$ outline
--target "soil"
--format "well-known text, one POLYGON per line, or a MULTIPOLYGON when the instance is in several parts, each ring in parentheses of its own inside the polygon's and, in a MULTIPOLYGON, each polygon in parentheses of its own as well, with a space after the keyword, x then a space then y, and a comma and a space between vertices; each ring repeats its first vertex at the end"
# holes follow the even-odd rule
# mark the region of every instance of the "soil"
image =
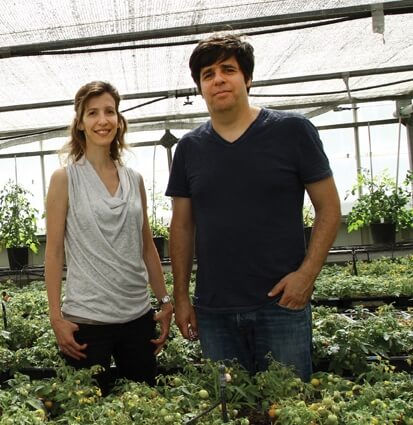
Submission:
POLYGON ((260 412, 253 411, 249 413, 248 418, 250 422, 250 425, 271 425, 272 423, 267 415, 260 412))

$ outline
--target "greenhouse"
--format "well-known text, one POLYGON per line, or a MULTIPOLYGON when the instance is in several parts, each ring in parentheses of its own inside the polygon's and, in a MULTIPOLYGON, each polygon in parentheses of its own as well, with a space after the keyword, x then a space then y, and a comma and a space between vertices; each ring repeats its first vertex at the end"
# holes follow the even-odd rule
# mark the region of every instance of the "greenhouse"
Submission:
MULTIPOLYGON (((170 0, 77 0, 12 2, 4 0, 0 22, 0 289, 2 293, 0 321, 0 424, 117 424, 346 425, 413 425, 413 0, 309 0, 305 2, 294 0, 170 0), (174 294, 173 253, 168 243, 173 208, 168 183, 180 139, 213 117, 206 91, 202 94, 190 74, 189 59, 198 42, 214 34, 235 34, 254 46, 255 66, 247 98, 254 107, 306 117, 318 131, 337 189, 341 213, 337 231, 308 299, 311 305, 312 373, 310 379, 300 379, 293 369, 269 357, 269 367, 252 375, 236 361, 214 362, 203 355, 199 339, 184 337, 171 311, 170 334, 158 356, 156 380, 153 385, 124 377, 115 355, 109 368, 110 390, 107 394, 98 377, 104 372, 98 367, 72 369, 51 323, 55 304, 46 290, 45 261, 56 239, 64 240, 54 223, 46 254, 46 206, 54 221, 79 219, 70 210, 71 193, 65 196, 52 181, 65 159, 61 152, 74 131, 69 128, 79 107, 74 98, 80 87, 94 81, 108 82, 116 88, 121 98, 116 108, 127 121, 123 164, 141 174, 145 191, 148 222, 142 219, 149 233, 137 242, 143 258, 114 279, 160 279, 145 250, 148 236, 155 244, 167 293, 174 294), (388 235, 376 234, 384 228, 388 235)), ((65 293, 70 261, 72 276, 84 270, 85 282, 112 276, 104 261, 78 263, 77 249, 52 254, 62 262, 61 289, 62 303, 74 302, 76 287, 65 293)), ((110 264, 123 261, 125 245, 134 250, 135 239, 120 220, 109 224, 127 238, 122 245, 114 236, 103 249, 98 235, 89 246, 90 222, 65 221, 64 230, 77 223, 81 230, 73 234, 104 258, 107 249, 110 264)), ((317 204, 322 196, 309 183, 299 215, 303 256, 312 251, 310 239, 317 231, 317 204)), ((189 295, 196 299, 205 247, 190 251, 189 295)), ((147 298, 152 309, 161 311, 171 300, 162 291, 163 285, 149 283, 147 298)), ((231 245, 227 263, 249 263, 244 256, 255 249, 231 245)), ((122 313, 124 292, 112 293, 103 285, 107 300, 113 298, 113 318, 122 313)), ((87 181, 81 196, 94 198, 97 186, 87 181)), ((116 180, 124 197, 125 178, 116 165, 116 180)), ((82 314, 64 313, 64 320, 75 322, 82 314)), ((93 315, 80 324, 101 325, 93 315)), ((247 199, 235 207, 249 212, 247 199)), ((264 223, 256 223, 257 234, 264 234, 264 223)), ((78 126, 87 134, 87 120, 78 126)), ((102 94, 85 99, 86 106, 102 94)), ((210 170, 217 170, 218 162, 211 161, 210 170)), ((84 292, 92 299, 97 295, 88 289, 84 292)), ((116 199, 119 188, 108 192, 116 199)), ((277 248, 288 251, 288 242, 277 248)))

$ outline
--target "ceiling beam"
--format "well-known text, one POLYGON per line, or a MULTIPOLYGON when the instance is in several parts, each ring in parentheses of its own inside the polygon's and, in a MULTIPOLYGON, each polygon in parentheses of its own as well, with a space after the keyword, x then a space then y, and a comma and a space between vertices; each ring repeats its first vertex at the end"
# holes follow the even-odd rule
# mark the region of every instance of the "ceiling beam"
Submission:
MULTIPOLYGON (((208 112, 199 112, 201 113, 175 114, 137 118, 128 120, 128 132, 142 131, 142 129, 158 130, 173 129, 190 129, 195 127, 208 118, 208 112)), ((0 150, 6 148, 52 138, 61 137, 68 137, 68 131, 67 126, 54 127, 32 128, 24 131, 10 131, 0 132, 0 150)), ((329 101, 320 101, 303 103, 275 104, 268 103, 266 107, 270 109, 285 110, 297 110, 320 108, 332 108, 338 105, 349 104, 347 96, 329 101)), ((363 103, 384 101, 409 100, 413 98, 413 91, 411 94, 379 96, 368 98, 351 97, 354 103, 363 103)), ((311 116, 312 110, 305 114, 311 116)))
MULTIPOLYGON (((133 42, 145 40, 189 36, 224 31, 244 30, 244 29, 275 26, 301 22, 330 20, 340 18, 359 19, 371 17, 375 4, 367 4, 302 12, 245 19, 176 27, 135 32, 112 34, 74 39, 59 40, 19 45, 0 47, 0 59, 22 56, 37 55, 45 51, 49 51, 83 47, 88 46, 133 42)), ((413 13, 413 0, 398 0, 400 1, 382 2, 384 15, 413 13)))
MULTIPOLYGON (((395 118, 390 119, 384 119, 372 121, 366 121, 354 123, 344 123, 327 125, 317 126, 318 130, 326 130, 346 128, 361 127, 379 125, 397 124, 399 121, 395 118)), ((0 159, 7 159, 25 157, 30 157, 42 155, 46 155, 57 154, 59 150, 43 150, 45 151, 22 152, 16 153, 0 154, 0 159)), ((128 146, 133 147, 146 147, 155 145, 160 146, 161 144, 159 140, 158 141, 150 141, 129 143, 128 146)))
MULTIPOLYGON (((257 81, 252 83, 252 88, 284 85, 298 83, 319 81, 348 78, 387 74, 413 71, 413 63, 412 65, 394 66, 389 67, 365 69, 321 74, 315 74, 303 76, 281 78, 257 81)), ((174 90, 169 90, 121 95, 122 100, 147 99, 166 97, 173 98, 193 96, 198 94, 197 89, 193 87, 174 90)), ((0 106, 0 112, 6 112, 47 108, 69 106, 74 104, 73 99, 62 100, 24 104, 0 106)))

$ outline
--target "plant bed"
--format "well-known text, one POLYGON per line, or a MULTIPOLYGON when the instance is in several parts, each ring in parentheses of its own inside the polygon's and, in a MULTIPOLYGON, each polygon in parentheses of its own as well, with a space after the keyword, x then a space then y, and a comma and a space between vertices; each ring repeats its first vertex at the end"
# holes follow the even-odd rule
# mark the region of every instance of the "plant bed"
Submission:
POLYGON ((55 368, 51 368, 31 367, 25 367, 27 368, 22 368, 17 371, 20 373, 29 376, 29 378, 33 380, 46 379, 51 378, 56 376, 56 372, 55 368))
POLYGON ((413 298, 409 296, 357 296, 355 297, 347 297, 341 298, 337 297, 325 298, 316 298, 311 301, 312 305, 317 306, 321 306, 336 307, 341 310, 345 310, 359 306, 370 309, 375 309, 383 305, 389 305, 391 304, 395 307, 401 309, 406 309, 413 306, 413 298))
MULTIPOLYGON (((88 376, 89 370, 75 371, 67 368, 60 357, 47 315, 47 302, 43 281, 18 288, 13 284, 3 287, 11 297, 7 304, 9 336, 0 341, 3 346, 2 364, 11 370, 25 372, 12 374, 6 369, 0 395, 0 423, 41 423, 32 418, 42 414, 49 424, 109 425, 118 424, 163 425, 169 423, 182 425, 202 414, 196 425, 223 424, 219 406, 220 386, 217 366, 202 360, 199 341, 185 341, 174 323, 171 328, 170 338, 158 358, 159 372, 157 384, 153 388, 123 380, 118 381, 112 393, 106 397, 100 396, 96 384, 88 376), (48 376, 51 368, 56 376, 48 376)), ((228 372, 232 378, 227 384, 227 394, 229 425, 253 424, 258 425, 290 425, 301 419, 301 424, 325 425, 325 419, 317 412, 336 397, 337 401, 328 411, 337 417, 338 425, 371 425, 372 417, 387 425, 407 425, 398 419, 412 414, 411 397, 413 391, 409 358, 401 354, 413 354, 412 335, 412 312, 395 310, 394 306, 383 305, 374 312, 358 306, 343 313, 334 308, 313 306, 315 377, 313 383, 304 383, 288 370, 275 366, 253 378, 236 367, 228 366, 228 372), (379 411, 377 399, 381 399, 388 407, 379 411), (362 390, 353 390, 353 386, 361 386, 362 390), (384 390, 376 387, 376 382, 380 383, 384 390), (402 401, 392 402, 399 397, 402 401)), ((391 276, 395 267, 398 272, 411 273, 413 261, 408 259, 395 262, 383 261, 359 265, 365 275, 369 266, 377 277, 391 276)), ((324 272, 332 282, 347 267, 330 268, 324 272)), ((166 274, 167 285, 171 285, 171 276, 166 274)), ((352 284, 360 284, 360 280, 353 280, 352 284)))
MULTIPOLYGON (((394 372, 406 372, 413 375, 413 356, 409 356, 391 356, 385 359, 388 364, 392 367, 394 372)), ((320 359, 315 363, 313 365, 313 369, 314 373, 323 372, 334 372, 335 367, 332 363, 331 359, 320 359)), ((359 374, 354 374, 354 370, 345 368, 340 371, 340 376, 345 377, 348 379, 355 380, 359 374)), ((369 364, 374 362, 377 363, 383 361, 383 358, 379 356, 366 356, 366 370, 369 364)))
POLYGON ((387 304, 392 303, 399 308, 407 308, 412 306, 413 294, 413 256, 408 256, 395 259, 383 258, 367 262, 359 262, 358 266, 359 276, 354 276, 351 263, 343 266, 333 265, 325 266, 316 281, 312 301, 314 305, 324 305, 341 308, 350 308, 355 305, 373 303, 372 305, 387 304))
POLYGON ((359 306, 344 313, 339 312, 336 308, 322 307, 314 307, 313 312, 313 359, 315 366, 328 360, 328 369, 339 374, 346 374, 357 375, 364 372, 368 365, 368 357, 373 356, 378 356, 382 358, 390 358, 394 356, 413 355, 413 335, 411 331, 413 327, 413 320, 411 312, 397 310, 391 305, 383 305, 373 312, 359 306))
MULTIPOLYGON (((387 359, 389 365, 394 367, 393 371, 398 372, 403 372, 403 371, 408 373, 413 374, 413 356, 409 356, 405 355, 407 356, 392 356, 387 359)), ((379 362, 383 360, 380 356, 371 356, 367 358, 369 362, 379 362)))
MULTIPOLYGON (((119 383, 108 396, 103 397, 93 379, 96 369, 78 371, 65 367, 59 368, 55 377, 44 380, 32 380, 27 376, 17 373, 0 392, 0 423, 22 423, 39 424, 45 422, 49 424, 110 425, 117 423, 124 425, 174 424, 223 425, 223 404, 221 383, 222 365, 207 361, 195 367, 190 364, 179 374, 159 378, 157 384, 153 387, 125 380, 119 383)), ((411 425, 410 419, 413 412, 413 379, 404 372, 396 373, 387 362, 372 362, 364 374, 353 381, 331 373, 316 372, 309 383, 303 382, 288 369, 275 362, 271 363, 268 370, 251 377, 235 364, 228 364, 225 368, 225 407, 228 414, 228 425, 289 425, 304 424, 325 425, 333 423, 337 425, 365 425, 375 424, 398 425, 411 425)))

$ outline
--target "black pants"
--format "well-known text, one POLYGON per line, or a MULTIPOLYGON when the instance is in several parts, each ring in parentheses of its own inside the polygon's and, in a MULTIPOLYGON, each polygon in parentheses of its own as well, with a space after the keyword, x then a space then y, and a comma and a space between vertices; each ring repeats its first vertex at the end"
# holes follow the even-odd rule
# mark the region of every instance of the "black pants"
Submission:
POLYGON ((151 310, 143 316, 130 322, 121 324, 97 325, 78 324, 80 330, 75 333, 75 339, 80 344, 88 344, 85 350, 86 359, 77 360, 71 357, 64 356, 67 363, 77 369, 89 367, 93 365, 101 365, 106 370, 96 376, 103 395, 107 395, 111 389, 116 378, 125 378, 135 381, 146 382, 150 385, 154 385, 157 372, 155 352, 155 346, 149 340, 156 338, 156 323, 154 319, 154 311, 151 310), (116 365, 116 377, 110 369, 112 355, 116 365))

